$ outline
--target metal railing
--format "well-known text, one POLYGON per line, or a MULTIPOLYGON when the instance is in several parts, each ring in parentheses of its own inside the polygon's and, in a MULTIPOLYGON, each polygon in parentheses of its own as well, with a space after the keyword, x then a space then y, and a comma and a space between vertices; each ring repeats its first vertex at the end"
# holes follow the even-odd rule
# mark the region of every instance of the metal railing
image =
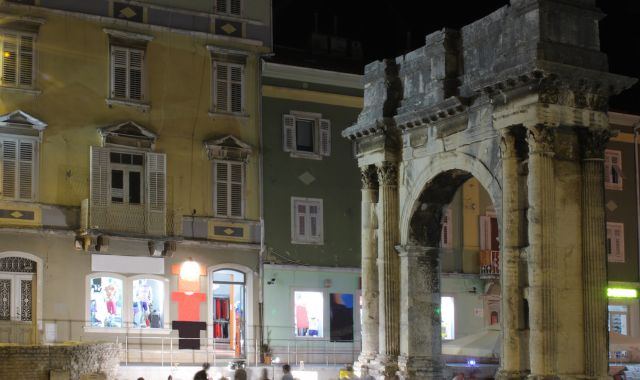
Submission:
POLYGON ((480 275, 496 275, 496 276, 500 274, 500 251, 494 250, 482 250, 479 255, 480 267, 480 275))

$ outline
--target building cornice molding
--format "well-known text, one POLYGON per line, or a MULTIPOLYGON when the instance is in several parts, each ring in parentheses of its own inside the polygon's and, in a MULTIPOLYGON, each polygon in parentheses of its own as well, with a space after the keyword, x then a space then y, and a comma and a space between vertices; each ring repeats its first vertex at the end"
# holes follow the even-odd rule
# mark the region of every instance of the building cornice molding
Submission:
POLYGON ((317 266, 295 265, 291 265, 283 264, 285 265, 277 264, 271 264, 265 263, 264 266, 265 269, 281 269, 301 271, 317 272, 320 271, 328 272, 349 273, 360 273, 362 269, 353 267, 333 267, 317 266))
POLYGON ((350 88, 363 90, 363 76, 361 75, 325 70, 297 66, 268 62, 263 62, 263 68, 262 73, 263 77, 314 83, 333 86, 350 88))

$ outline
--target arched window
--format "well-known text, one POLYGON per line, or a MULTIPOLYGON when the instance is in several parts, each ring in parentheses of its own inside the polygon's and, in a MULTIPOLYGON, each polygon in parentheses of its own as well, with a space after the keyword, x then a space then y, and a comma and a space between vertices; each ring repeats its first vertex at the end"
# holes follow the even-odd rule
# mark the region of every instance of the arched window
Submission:
POLYGON ((229 347, 238 355, 244 354, 245 328, 246 302, 246 279, 244 273, 233 269, 221 269, 212 272, 212 292, 213 338, 221 342, 229 343, 229 347))
POLYGON ((123 327, 123 307, 124 303, 123 299, 124 295, 123 290, 123 279, 114 275, 104 274, 89 277, 89 326, 94 327, 118 328, 123 327))

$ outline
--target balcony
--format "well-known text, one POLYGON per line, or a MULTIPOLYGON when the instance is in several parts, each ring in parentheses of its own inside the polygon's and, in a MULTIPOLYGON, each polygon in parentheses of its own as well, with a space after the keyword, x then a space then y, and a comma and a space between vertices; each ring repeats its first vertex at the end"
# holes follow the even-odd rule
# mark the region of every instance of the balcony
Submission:
POLYGON ((479 255, 480 275, 481 278, 489 279, 492 278, 498 278, 500 274, 500 251, 496 250, 481 250, 479 255))

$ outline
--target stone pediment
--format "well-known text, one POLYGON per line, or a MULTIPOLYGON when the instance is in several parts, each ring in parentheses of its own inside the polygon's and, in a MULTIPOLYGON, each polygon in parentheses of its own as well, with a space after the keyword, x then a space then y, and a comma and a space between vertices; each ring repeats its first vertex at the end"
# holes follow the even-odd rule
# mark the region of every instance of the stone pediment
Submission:
POLYGON ((203 142, 204 146, 208 153, 209 159, 224 159, 231 160, 246 161, 252 150, 251 146, 232 135, 228 135, 224 137, 216 139, 210 139, 203 142))
POLYGON ((132 121, 128 121, 126 122, 98 129, 103 139, 103 145, 108 144, 152 149, 153 146, 157 138, 157 135, 149 130, 132 121))
POLYGON ((17 110, 10 113, 0 116, 0 133, 34 136, 40 136, 41 132, 47 127, 47 124, 27 113, 21 110, 17 110))

